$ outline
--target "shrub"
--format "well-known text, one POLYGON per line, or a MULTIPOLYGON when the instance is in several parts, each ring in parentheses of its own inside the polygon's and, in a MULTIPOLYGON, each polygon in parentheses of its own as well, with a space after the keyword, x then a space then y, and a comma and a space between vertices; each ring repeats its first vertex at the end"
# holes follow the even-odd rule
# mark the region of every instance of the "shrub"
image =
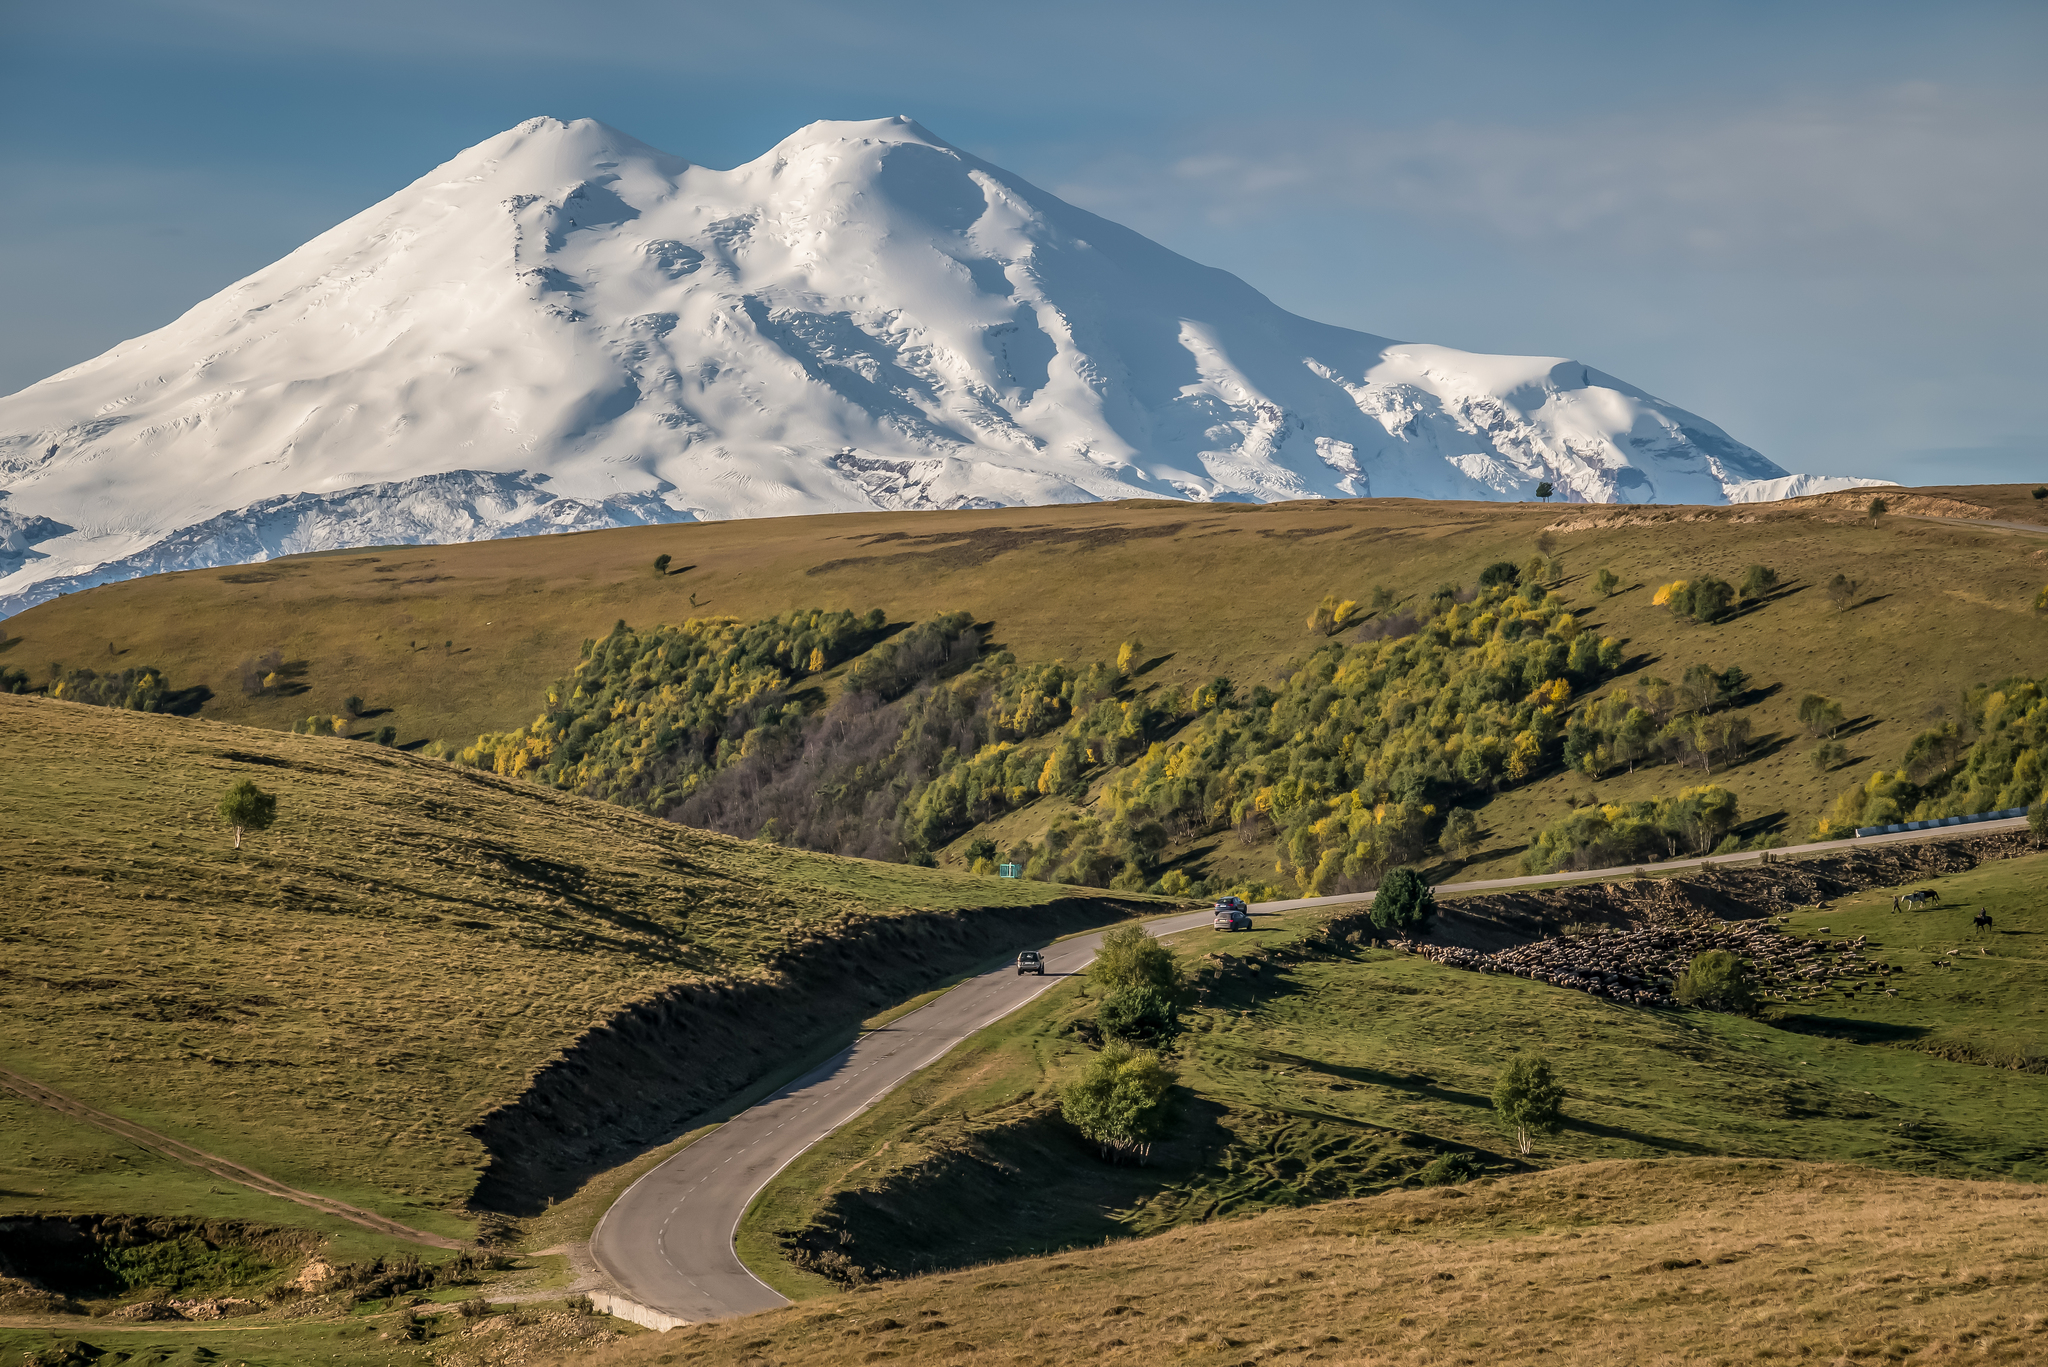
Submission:
POLYGON ((1534 1134, 1555 1132, 1561 1124, 1564 1093, 1548 1059, 1539 1056, 1514 1059, 1497 1076, 1491 1099, 1497 1114, 1515 1135, 1519 1151, 1525 1157, 1532 1151, 1534 1134))
POLYGON ((1478 845, 1481 835, 1480 824, 1475 814, 1468 809, 1454 808, 1448 814, 1438 842, 1441 849, 1455 857, 1463 857, 1478 845))
POLYGON ((221 800, 218 811, 223 821, 235 829, 235 849, 240 849, 244 830, 264 831, 274 823, 277 802, 276 795, 261 790, 252 780, 242 779, 229 788, 221 800))
POLYGON ((1104 999, 1097 1011, 1097 1020, 1105 1036, 1130 1040, 1165 1039, 1175 1033, 1178 1025, 1176 1000, 1173 994, 1148 983, 1115 989, 1104 999))
POLYGON ((1131 1157, 1143 1162, 1170 1119, 1167 1100, 1178 1075, 1151 1052, 1114 1041, 1092 1060, 1081 1076, 1060 1089, 1060 1106, 1063 1117, 1108 1160, 1131 1157))
POLYGON ((669 554, 664 553, 657 556, 653 562, 653 572, 656 577, 666 577, 673 559, 669 554))
POLYGON ((391 746, 396 744, 398 734, 397 727, 390 725, 386 725, 377 729, 374 735, 374 742, 381 746, 391 746))
POLYGON ((1873 497, 1867 507, 1866 512, 1871 525, 1876 526, 1889 509, 1886 500, 1881 497, 1873 497))
POLYGON ((364 704, 362 697, 355 695, 350 695, 344 699, 342 704, 343 712, 350 718, 361 718, 364 704))
POLYGON ((1388 872, 1375 894, 1370 911, 1372 921, 1379 929, 1412 932, 1424 931, 1437 910, 1433 891, 1412 868, 1398 867, 1388 872))
POLYGON ((457 1308, 459 1314, 466 1319, 480 1319, 492 1313, 492 1307, 489 1301, 481 1297, 475 1297, 460 1302, 457 1308))
POLYGON ((1184 977, 1181 967, 1170 951, 1140 926, 1126 925, 1109 930, 1088 970, 1089 981, 1111 994, 1127 989, 1151 988, 1177 1001, 1184 989, 1184 977))
POLYGON ((1755 1009, 1756 999, 1744 961, 1726 950, 1710 950, 1695 957, 1677 979, 1673 996, 1683 1005, 1747 1015, 1755 1009))
POLYGON ((2033 606, 2036 613, 2048 614, 2048 586, 2044 586, 2037 594, 2034 600, 2033 606))
POLYGON ((1475 1154, 1466 1152, 1440 1154, 1421 1170, 1419 1177, 1422 1186, 1454 1185, 1468 1182, 1480 1174, 1475 1154))
POLYGON ((1603 598, 1611 596, 1620 583, 1619 578, 1608 567, 1603 567, 1596 572, 1592 585, 1593 590, 1603 598))
POLYGON ((566 1311, 572 1314, 589 1316, 596 1313, 594 1304, 590 1296, 580 1294, 567 1297, 564 1302, 564 1307, 566 1311))
POLYGON ((1359 615, 1358 604, 1353 600, 1340 600, 1334 595, 1325 595, 1321 602, 1308 616, 1307 623, 1309 629, 1325 636, 1334 635, 1355 624, 1359 615))
POLYGON ((1797 710, 1797 717, 1802 726, 1813 736, 1831 736, 1843 723, 1843 709, 1839 703, 1822 695, 1808 694, 1800 700, 1797 710))
POLYGON ((1747 567, 1738 586, 1738 594, 1743 601, 1754 601, 1766 596, 1777 587, 1779 580, 1775 571, 1761 564, 1753 564, 1747 567))
POLYGON ((2041 486, 2035 488, 2032 492, 2032 497, 2037 500, 2048 499, 2048 486, 2041 486))
POLYGON ((1520 581, 1521 571, 1513 562, 1502 560, 1488 565, 1480 572, 1478 583, 1483 588, 1489 588, 1501 585, 1513 586, 1520 581))
POLYGON ((2044 797, 2029 808, 2027 815, 2029 829, 2037 844, 2048 839, 2048 797, 2044 797))
POLYGON ((1828 597, 1838 611, 1845 611, 1855 602, 1860 586, 1860 582, 1842 573, 1837 573, 1830 578, 1825 588, 1828 597))
POLYGON ((1822 773, 1829 772, 1847 760, 1847 747, 1838 741, 1827 740, 1822 742, 1813 750, 1811 758, 1815 770, 1822 773))
POLYGON ((998 852, 996 844, 993 840, 985 836, 980 836, 969 842, 964 855, 971 864, 984 861, 993 862, 998 852))

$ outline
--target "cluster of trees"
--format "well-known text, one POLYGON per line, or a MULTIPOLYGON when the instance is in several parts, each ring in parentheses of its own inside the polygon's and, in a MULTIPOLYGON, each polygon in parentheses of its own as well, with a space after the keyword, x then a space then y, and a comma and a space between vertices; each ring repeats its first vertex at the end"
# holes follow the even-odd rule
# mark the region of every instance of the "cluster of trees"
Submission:
POLYGON ((1652 605, 1666 608, 1675 616, 1703 624, 1717 622, 1731 615, 1740 607, 1762 600, 1776 590, 1780 581, 1774 570, 1762 565, 1749 565, 1736 585, 1712 576, 1677 580, 1659 587, 1653 594, 1652 605))
MULTIPOLYGON (((1816 827, 1816 839, 1839 838, 1862 826, 1884 825, 2030 806, 2048 796, 2048 690, 2042 679, 2021 676, 1973 688, 1964 695, 1962 719, 1924 731, 1911 742, 1898 768, 1879 769, 1841 794, 1816 827)), ((1839 726, 1839 708, 1832 715, 1839 726)))
POLYGON ((1565 727, 1563 754, 1565 763, 1595 777, 1661 757, 1680 763, 1696 763, 1710 776, 1715 765, 1738 759, 1748 751, 1752 737, 1751 721, 1733 709, 1751 680, 1739 666, 1719 671, 1704 663, 1694 663, 1676 683, 1648 675, 1636 687, 1618 689, 1579 708, 1565 727))
MULTIPOLYGON (((791 696, 794 684, 869 647, 884 630, 883 613, 795 611, 748 624, 723 616, 636 632, 620 621, 605 639, 585 642, 579 664, 547 694, 547 710, 526 728, 485 736, 447 757, 508 776, 529 775, 558 787, 653 811, 663 811, 782 728, 796 726, 806 708, 791 696)), ((886 693, 901 676, 892 660, 863 681, 862 691, 886 693)))
POLYGON ((1106 1045, 1060 1093, 1061 1114, 1106 1158, 1144 1160, 1170 1121, 1170 1091, 1178 1075, 1140 1041, 1164 1042, 1178 1030, 1178 1014, 1188 997, 1186 976, 1173 954, 1140 927, 1132 924, 1110 931, 1089 968, 1089 981, 1100 997, 1096 1016, 1106 1045))
POLYGON ((1417 858, 1453 802, 1530 779, 1555 764, 1562 746, 1562 715, 1573 695, 1605 678, 1621 661, 1621 643, 1586 632, 1560 596, 1521 583, 1434 594, 1428 617, 1397 639, 1320 647, 1276 691, 1261 687, 1242 697, 1222 679, 1198 689, 1185 706, 1194 714, 1169 742, 1152 742, 1104 792, 1099 837, 1128 830, 1139 848, 1154 828, 1176 838, 1239 824, 1255 839, 1271 831, 1280 837, 1279 873, 1309 896, 1372 887, 1388 868, 1417 858))
POLYGON ((1737 795, 1715 784, 1683 788, 1675 797, 1635 802, 1597 805, 1580 808, 1541 831, 1521 860, 1525 872, 1532 874, 1611 867, 1735 848, 1741 843, 1729 833, 1740 820, 1737 795))
POLYGON ((51 679, 42 686, 32 686, 27 670, 0 670, 0 692, 17 694, 42 693, 51 698, 97 706, 161 714, 194 715, 213 694, 211 689, 203 685, 182 689, 173 688, 163 671, 155 667, 138 667, 102 674, 89 669, 64 670, 59 664, 51 666, 51 679))

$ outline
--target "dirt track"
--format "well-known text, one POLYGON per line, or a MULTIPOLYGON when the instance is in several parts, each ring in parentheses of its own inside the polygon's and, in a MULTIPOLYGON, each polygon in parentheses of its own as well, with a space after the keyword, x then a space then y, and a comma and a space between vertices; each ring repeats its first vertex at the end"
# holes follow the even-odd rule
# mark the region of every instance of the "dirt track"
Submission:
POLYGON ((265 1195, 287 1200, 350 1222, 382 1234, 433 1247, 453 1250, 470 1246, 464 1242, 417 1230, 362 1208, 291 1187, 264 1174, 91 1107, 11 1071, 0 1069, 0 1085, 34 1102, 118 1136, 169 1159, 250 1188, 265 1195))

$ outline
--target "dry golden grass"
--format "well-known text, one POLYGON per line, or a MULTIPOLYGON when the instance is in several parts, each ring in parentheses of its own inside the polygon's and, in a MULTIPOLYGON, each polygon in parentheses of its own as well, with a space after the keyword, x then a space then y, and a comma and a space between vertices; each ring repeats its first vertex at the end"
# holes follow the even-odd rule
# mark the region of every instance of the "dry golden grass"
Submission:
POLYGON ((1662 1364, 1927 1361, 2034 1362, 2048 1360, 2047 1248, 2041 1235, 2048 1194, 2037 1187, 1918 1179, 1848 1167, 1748 1160, 1695 1159, 1587 1164, 1459 1188, 1407 1191, 1198 1227, 1088 1250, 883 1285, 764 1314, 631 1340, 576 1359, 593 1367, 665 1367, 669 1364, 1080 1363, 1230 1364, 1280 1360, 1360 1364, 1662 1364))

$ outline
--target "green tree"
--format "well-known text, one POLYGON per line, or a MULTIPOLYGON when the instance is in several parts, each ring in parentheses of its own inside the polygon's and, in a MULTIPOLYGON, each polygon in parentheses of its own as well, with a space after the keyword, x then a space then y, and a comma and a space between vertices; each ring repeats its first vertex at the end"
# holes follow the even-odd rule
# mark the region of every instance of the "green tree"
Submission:
POLYGON ((1814 737, 1831 736, 1843 723, 1843 710, 1840 704, 1822 695, 1810 694, 1804 696, 1798 704, 1797 717, 1802 726, 1814 737))
POLYGON ((350 695, 343 700, 343 711, 350 718, 361 718, 364 704, 362 697, 355 695, 350 695))
POLYGON ((2037 486, 2032 492, 2032 497, 2037 500, 2041 500, 2048 499, 2048 486, 2037 486))
POLYGON ((1508 1063, 1499 1074, 1492 1092, 1492 1102, 1497 1113, 1514 1134, 1521 1154, 1526 1156, 1532 1152, 1534 1134, 1555 1132, 1561 1126, 1564 1092, 1548 1059, 1539 1056, 1518 1058, 1508 1063))
POLYGON ((1537 484, 1536 495, 1539 500, 1547 500, 1554 494, 1554 485, 1548 481, 1544 481, 1537 484))
POLYGON ((1698 623, 1712 623, 1727 615, 1736 597, 1735 589, 1725 581, 1709 576, 1691 581, 1684 593, 1684 610, 1698 623))
POLYGON ((1546 582, 1553 584, 1561 583, 1565 576, 1565 563, 1561 554, 1551 553, 1548 558, 1546 565, 1546 582))
POLYGON ((1824 740, 1814 748, 1811 758, 1816 772, 1825 773, 1831 771, 1847 760, 1847 747, 1838 741, 1824 740))
POLYGON ((1104 1033, 1110 1037, 1131 1040, 1165 1039, 1176 1033, 1178 1026, 1178 1002, 1175 996, 1149 983, 1118 988, 1105 997, 1097 1011, 1097 1020, 1104 1033))
POLYGON ((1710 950, 1696 956, 1677 979, 1673 996, 1683 1005, 1747 1015, 1755 1009, 1756 998, 1745 963, 1733 953, 1723 950, 1710 950))
POLYGON ((1375 584, 1370 591, 1368 602, 1370 610, 1376 613, 1383 612, 1394 605, 1396 598, 1395 592, 1385 585, 1375 584))
POLYGON ((1861 586, 1858 581, 1842 573, 1835 573, 1826 584, 1825 591, 1830 600, 1838 611, 1846 611, 1854 602, 1861 586))
POLYGON ((1108 931, 1088 970, 1089 981, 1109 994, 1124 989, 1151 987, 1178 1001, 1183 990, 1184 978, 1181 967, 1171 952, 1141 926, 1125 925, 1108 931))
POLYGON ((1153 1053, 1114 1040, 1095 1057, 1081 1075, 1059 1090, 1062 1116, 1107 1159, 1134 1158, 1142 1163, 1171 1118, 1167 1101, 1178 1075, 1153 1053))
POLYGON ((1868 505, 1867 514, 1870 524, 1875 527, 1889 510, 1886 500, 1881 497, 1873 497, 1868 505))
POLYGON ((1522 572, 1513 562, 1502 560, 1491 563, 1480 572, 1478 583, 1483 589, 1501 585, 1513 585, 1519 582, 1522 572))
POLYGON ((971 864, 986 860, 993 861, 997 853, 996 842, 985 836, 980 836, 969 842, 964 855, 971 864))
POLYGON ((396 726, 388 725, 378 728, 374 738, 375 743, 381 746, 391 746, 396 744, 398 734, 396 726))
POLYGON ((653 562, 653 572, 656 577, 665 577, 668 573, 672 558, 669 554, 665 553, 657 556, 653 562))
POLYGON ((2044 796, 2028 809, 2028 827, 2037 845, 2048 840, 2048 796, 2044 796))
POLYGON ((235 849, 240 849, 244 830, 263 832, 274 823, 277 800, 275 795, 262 790, 251 780, 243 779, 231 786, 222 798, 218 810, 223 821, 235 829, 235 849))
POLYGON ((1481 837, 1480 824, 1475 814, 1466 808, 1453 808, 1448 814, 1438 842, 1440 848, 1454 857, 1463 858, 1478 844, 1481 837))
POLYGON ((1526 586, 1533 587, 1545 584, 1549 565, 1548 557, 1540 554, 1531 557, 1520 570, 1520 582, 1526 586))
POLYGON ((1594 591, 1604 598, 1610 597, 1619 585, 1620 580, 1609 568, 1603 567, 1597 571, 1592 584, 1594 591))
POLYGON ((1738 594, 1745 603, 1765 597, 1777 587, 1779 580, 1775 571, 1760 564, 1752 564, 1746 568, 1738 586, 1738 594))
POLYGON ((1433 891, 1413 869, 1398 866, 1386 874, 1375 894, 1369 910, 1376 928, 1415 933, 1424 930, 1437 910, 1433 891))

